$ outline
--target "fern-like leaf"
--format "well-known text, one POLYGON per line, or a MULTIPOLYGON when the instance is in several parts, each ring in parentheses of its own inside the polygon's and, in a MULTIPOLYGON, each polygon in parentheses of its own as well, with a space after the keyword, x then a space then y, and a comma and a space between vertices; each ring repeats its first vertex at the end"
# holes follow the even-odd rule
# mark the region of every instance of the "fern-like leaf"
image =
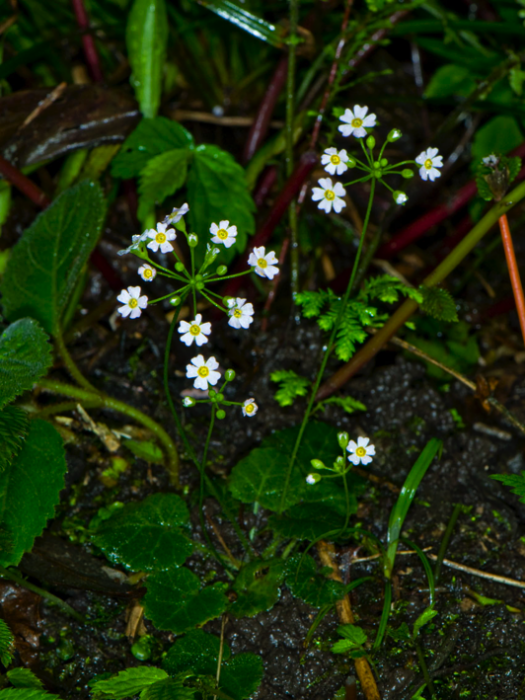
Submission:
POLYGON ((271 381, 282 384, 274 396, 275 399, 282 407, 292 405, 295 399, 299 396, 305 396, 308 392, 310 386, 310 382, 307 378, 299 376, 294 372, 290 370, 277 370, 270 375, 271 381))
POLYGON ((111 678, 98 681, 93 685, 94 698, 97 700, 121 700, 137 694, 157 682, 167 678, 168 674, 161 669, 155 667, 141 666, 143 667, 131 668, 126 669, 111 678))
POLYGON ((421 305, 423 312, 441 321, 450 322, 458 322, 456 310, 456 305, 452 296, 446 290, 435 287, 422 287, 420 289, 423 297, 423 301, 421 305))
POLYGON ((328 404, 336 405, 343 409, 347 413, 351 414, 357 411, 366 411, 366 405, 350 396, 340 397, 333 396, 324 400, 318 404, 318 409, 323 410, 328 404))
POLYGON ((7 677, 12 686, 19 688, 32 688, 43 689, 43 683, 30 669, 18 667, 7 672, 7 677))
POLYGON ((517 495, 522 503, 525 503, 525 471, 522 471, 520 475, 491 475, 491 478, 497 480, 501 482, 506 486, 510 487, 513 493, 517 495))
POLYGON ((315 292, 310 291, 299 293, 296 298, 296 301, 298 305, 302 306, 302 313, 307 318, 315 317, 319 315, 323 307, 331 298, 336 296, 329 290, 327 291, 322 290, 315 292))
POLYGON ((14 652, 14 637, 9 627, 5 621, 0 618, 0 660, 4 667, 8 667, 12 660, 12 656, 14 652))
POLYGON ((174 678, 169 678, 157 682, 144 689, 140 695, 140 700, 193 700, 196 692, 196 688, 189 688, 184 686, 182 680, 174 678))
POLYGON ((377 299, 386 303, 394 303, 398 301, 400 295, 413 299, 419 303, 421 303, 423 299, 420 291, 404 284, 396 278, 389 275, 383 275, 378 277, 372 278, 366 281, 360 294, 360 298, 367 301, 373 299, 377 299))

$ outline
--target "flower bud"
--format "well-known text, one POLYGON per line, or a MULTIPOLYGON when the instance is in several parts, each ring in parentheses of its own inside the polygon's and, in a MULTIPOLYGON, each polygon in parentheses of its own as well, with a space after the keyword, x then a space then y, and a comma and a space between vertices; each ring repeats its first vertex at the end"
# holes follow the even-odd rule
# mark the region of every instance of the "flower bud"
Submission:
POLYGON ((339 446, 343 449, 346 449, 349 443, 349 436, 347 432, 339 432, 337 436, 339 446))
POLYGON ((179 272, 182 272, 185 268, 184 264, 181 262, 177 262, 175 265, 175 270, 179 272))
POLYGON ((312 473, 306 477, 306 482, 311 485, 313 485, 317 483, 322 479, 321 475, 312 473))
POLYGON ((414 175, 413 171, 407 168, 402 170, 401 174, 403 178, 408 179, 412 178, 414 175))
POLYGON ((173 306, 178 306, 181 302, 181 298, 178 296, 173 296, 175 297, 170 298, 169 303, 173 306))
POLYGON ((347 155, 347 158, 346 165, 349 167, 347 168, 351 168, 355 167, 356 163, 356 159, 352 156, 351 155, 347 155))
POLYGON ((367 137, 366 142, 367 147, 371 150, 375 147, 376 143, 376 141, 374 137, 370 135, 370 136, 367 137))
POLYGON ((393 193, 393 197, 396 204, 400 205, 404 205, 408 200, 408 198, 406 194, 402 191, 396 191, 393 193))
POLYGON ((198 282, 202 281, 204 279, 202 273, 201 275, 200 273, 195 275, 195 280, 198 282))
POLYGON ((227 296, 223 298, 222 301, 225 307, 228 307, 230 299, 231 300, 233 300, 233 297, 229 296, 227 296))
POLYGON ((380 162, 381 167, 386 167, 388 164, 388 159, 384 158, 382 158, 380 162))
POLYGON ((188 235, 188 245, 193 248, 195 248, 198 244, 198 238, 196 234, 193 233, 188 235))
POLYGON ((216 397, 217 402, 222 402, 224 399, 224 395, 222 393, 218 393, 216 397))
POLYGON ((208 395, 210 398, 214 398, 215 397, 217 392, 213 389, 209 389, 208 391, 208 395))
POLYGON ((234 370, 230 369, 227 369, 225 373, 225 379, 228 381, 233 381, 235 378, 236 374, 234 370))
POLYGON ((192 397, 186 396, 183 400, 183 406, 188 408, 196 405, 196 401, 192 397))
POLYGON ((217 411, 216 416, 218 420, 223 420, 226 416, 226 412, 223 410, 221 409, 217 411))
POLYGON ((227 269, 226 265, 221 265, 217 268, 216 273, 221 276, 227 273, 227 269))
POLYGON ((196 285, 197 290, 202 291, 205 287, 204 283, 202 282, 197 282, 196 285))
POLYGON ((346 465, 344 457, 340 456, 338 456, 333 465, 335 470, 338 471, 343 471, 346 465))
POLYGON ((398 129, 394 129, 389 132, 389 133, 387 137, 387 141, 390 142, 394 142, 401 138, 402 136, 402 132, 398 129))
POLYGON ((318 459, 312 459, 311 462, 312 467, 316 469, 326 469, 326 467, 322 461, 318 459))

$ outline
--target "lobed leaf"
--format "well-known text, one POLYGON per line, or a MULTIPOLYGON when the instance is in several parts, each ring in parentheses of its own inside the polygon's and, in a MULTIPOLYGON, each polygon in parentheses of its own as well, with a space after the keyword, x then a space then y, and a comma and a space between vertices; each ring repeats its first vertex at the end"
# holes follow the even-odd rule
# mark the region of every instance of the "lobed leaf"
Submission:
POLYGON ((491 478, 499 481, 510 488, 511 488, 512 492, 519 497, 521 502, 525 504, 525 471, 522 471, 520 475, 510 474, 501 474, 491 475, 491 478))
POLYGON ((456 304, 450 293, 444 289, 437 287, 426 287, 422 286, 420 289, 422 294, 423 300, 421 306, 422 311, 436 319, 446 322, 457 322, 458 320, 456 309, 456 304))
POLYGON ((46 334, 35 320, 30 318, 23 318, 11 324, 0 336, 0 409, 19 395, 32 388, 35 383, 46 374, 52 363, 52 354, 50 345, 46 334))
POLYGON ((182 679, 166 678, 166 679, 158 681, 144 689, 140 695, 140 700, 193 700, 198 689, 185 687, 182 679))
POLYGON ((163 670, 155 667, 143 666, 135 668, 127 668, 111 678, 98 681, 93 684, 92 688, 95 700, 119 700, 135 695, 154 683, 167 678, 168 674, 163 670))
POLYGON ((259 656, 249 653, 242 653, 236 655, 221 668, 220 687, 222 691, 235 700, 244 700, 254 695, 258 688, 261 682, 263 674, 263 661, 259 656))
POLYGON ((293 404, 294 400, 299 396, 303 396, 307 395, 311 382, 307 378, 297 375, 294 371, 288 370, 277 370, 270 375, 270 381, 282 384, 274 396, 275 400, 283 407, 293 404))
POLYGON ((14 645, 14 636, 6 622, 0 617, 0 661, 5 668, 10 665, 15 650, 14 645))
MULTIPOLYGON (((213 675, 216 671, 221 642, 219 638, 200 629, 196 629, 176 640, 167 653, 163 660, 163 668, 171 675, 189 671, 197 675, 213 675)), ((223 659, 227 660, 230 655, 230 648, 226 642, 223 647, 223 659)))
POLYGON ((286 583, 294 597, 300 598, 309 604, 318 608, 329 604, 333 604, 345 596, 345 587, 343 583, 329 579, 317 570, 317 566, 313 558, 307 555, 296 554, 286 562, 286 583))
POLYGON ((42 681, 30 669, 18 667, 7 671, 6 675, 9 681, 14 687, 21 688, 37 688, 42 689, 43 685, 42 681))
POLYGON ((152 205, 159 204, 183 186, 186 180, 188 164, 191 157, 191 150, 187 148, 180 148, 170 150, 152 158, 142 170, 140 175, 139 194, 139 204, 138 217, 141 221, 152 205))
POLYGON ((271 560, 257 560, 246 565, 242 568, 233 584, 233 588, 237 594, 237 599, 230 605, 230 612, 237 617, 251 617, 263 611, 271 609, 280 597, 280 587, 284 574, 284 563, 280 558, 271 560))

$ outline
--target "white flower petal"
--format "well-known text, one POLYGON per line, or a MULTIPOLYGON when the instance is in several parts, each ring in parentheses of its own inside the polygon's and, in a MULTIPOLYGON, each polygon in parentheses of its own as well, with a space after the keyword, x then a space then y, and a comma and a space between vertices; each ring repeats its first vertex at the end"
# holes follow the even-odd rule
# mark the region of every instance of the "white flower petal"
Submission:
POLYGON ((312 190, 312 200, 314 201, 318 201, 324 199, 324 190, 320 188, 314 187, 312 190))
POLYGON ((367 456, 363 456, 362 458, 361 456, 361 463, 364 465, 366 465, 372 462, 373 461, 371 457, 367 456))
POLYGON ((363 437, 358 437, 357 443, 359 447, 365 447, 367 446, 369 442, 369 438, 363 437))
POLYGON ((360 462, 360 458, 356 455, 354 454, 350 454, 348 458, 350 462, 357 466, 360 462))
POLYGON ((327 213, 330 213, 332 205, 332 201, 326 200, 328 199, 324 199, 318 204, 318 208, 323 210, 327 213))
POLYGON ((125 318, 131 313, 131 308, 128 306, 126 305, 118 308, 118 312, 125 318))
POLYGON ((343 136, 347 137, 352 135, 353 131, 354 130, 352 126, 343 124, 345 125, 342 125, 338 126, 338 130, 342 133, 343 136))
POLYGON ((354 111, 355 117, 360 119, 364 119, 367 114, 368 110, 367 106, 360 107, 362 106, 356 105, 355 104, 354 111))
POLYGON ((347 448, 348 451, 353 452, 357 449, 357 445, 358 446, 354 440, 351 440, 348 445, 347 448))
POLYGON ((208 388, 208 377, 204 378, 199 375, 195 378, 194 385, 194 387, 201 390, 206 391, 208 388))
POLYGON ((131 297, 128 291, 126 290, 122 290, 116 299, 120 302, 124 304, 127 304, 131 297))
POLYGON ((340 213, 345 206, 346 206, 346 202, 343 200, 339 198, 335 198, 332 202, 333 208, 336 213, 340 213))

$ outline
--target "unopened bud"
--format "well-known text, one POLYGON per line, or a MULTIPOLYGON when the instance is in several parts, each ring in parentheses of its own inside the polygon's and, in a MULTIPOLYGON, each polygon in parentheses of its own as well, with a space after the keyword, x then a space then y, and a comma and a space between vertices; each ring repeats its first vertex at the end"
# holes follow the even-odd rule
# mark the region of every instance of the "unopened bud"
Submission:
POLYGON ((401 138, 402 136, 402 132, 398 129, 394 129, 389 132, 389 133, 387 137, 387 141, 390 142, 394 142, 401 138))
POLYGON ((374 137, 370 135, 366 139, 366 143, 367 147, 371 150, 375 147, 376 143, 376 141, 374 137))
POLYGON ((227 369, 225 373, 225 379, 228 381, 233 381, 235 378, 236 374, 234 370, 230 369, 227 369))
POLYGON ((382 158, 380 162, 381 167, 386 167, 388 164, 388 159, 384 158, 382 158))
POLYGON ((227 273, 227 269, 226 265, 221 265, 217 268, 216 273, 221 276, 227 273))
POLYGON ((353 156, 349 155, 347 157, 346 166, 347 164, 348 168, 352 168, 355 167, 356 163, 356 159, 353 156))
POLYGON ((407 168, 402 170, 401 174, 403 178, 408 179, 412 178, 414 175, 413 171, 407 168))
POLYGON ((226 416, 226 412, 223 410, 221 409, 217 411, 216 416, 218 420, 223 420, 226 416))
POLYGON ((395 191, 393 194, 394 201, 399 205, 403 205, 408 201, 408 197, 407 196, 404 192, 400 191, 395 191))
POLYGON ((170 298, 169 303, 173 306, 178 306, 181 302, 181 298, 178 296, 173 296, 175 297, 170 298))
POLYGON ((208 395, 210 398, 214 398, 215 397, 217 392, 213 389, 209 389, 208 391, 208 395))
POLYGON ((224 395, 222 393, 218 393, 216 397, 216 398, 218 402, 222 402, 224 399, 224 395))
POLYGON ((339 432, 337 436, 339 446, 343 449, 346 449, 349 443, 349 436, 347 432, 339 432))
POLYGON ((312 459, 311 462, 312 467, 316 469, 326 469, 326 467, 322 461, 318 459, 312 459))
POLYGON ((344 457, 340 456, 338 456, 334 463, 334 469, 337 471, 341 471, 344 469, 346 465, 344 457))
POLYGON ((182 272, 185 268, 184 264, 181 262, 177 262, 175 265, 175 270, 179 272, 182 272))
POLYGON ((193 248, 195 248, 198 244, 198 238, 196 234, 193 233, 188 235, 188 245, 193 248))

